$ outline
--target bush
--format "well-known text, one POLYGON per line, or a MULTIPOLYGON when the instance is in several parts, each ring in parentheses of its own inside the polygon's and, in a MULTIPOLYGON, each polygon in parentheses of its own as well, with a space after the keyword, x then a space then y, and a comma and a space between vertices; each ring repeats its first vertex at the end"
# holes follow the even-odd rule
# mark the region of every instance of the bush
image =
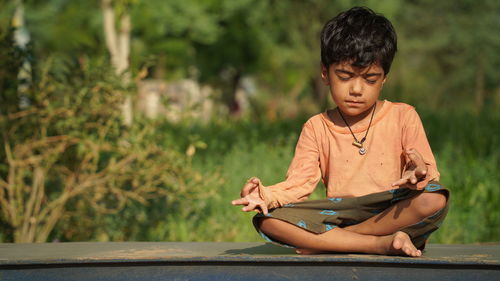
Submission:
POLYGON ((136 226, 129 221, 156 212, 145 208, 150 202, 161 206, 162 215, 156 219, 164 219, 182 202, 202 199, 201 191, 211 181, 191 168, 188 157, 172 148, 158 146, 155 123, 139 120, 130 127, 123 126, 121 120, 121 106, 125 94, 130 94, 131 90, 122 87, 119 79, 105 63, 88 63, 84 57, 77 61, 50 58, 36 71, 37 77, 30 88, 23 93, 25 100, 24 107, 20 102, 16 76, 22 64, 23 57, 11 43, 11 36, 3 35, 0 60, 11 67, 8 71, 1 73, 2 96, 0 120, 1 139, 0 170, 1 241, 28 242, 43 242, 49 240, 83 240, 102 239, 126 240, 138 237, 143 231, 140 224, 136 226), (113 231, 99 231, 104 221, 113 231))

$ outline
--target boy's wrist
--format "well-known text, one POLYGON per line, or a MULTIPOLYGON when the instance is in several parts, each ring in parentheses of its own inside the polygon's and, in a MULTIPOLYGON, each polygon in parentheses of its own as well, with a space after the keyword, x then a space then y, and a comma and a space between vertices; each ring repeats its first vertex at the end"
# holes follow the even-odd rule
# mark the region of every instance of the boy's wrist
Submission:
POLYGON ((269 189, 269 188, 262 185, 259 185, 258 189, 260 198, 264 201, 265 205, 269 208, 275 208, 279 206, 275 206, 274 200, 272 199, 273 197, 272 193, 269 189))

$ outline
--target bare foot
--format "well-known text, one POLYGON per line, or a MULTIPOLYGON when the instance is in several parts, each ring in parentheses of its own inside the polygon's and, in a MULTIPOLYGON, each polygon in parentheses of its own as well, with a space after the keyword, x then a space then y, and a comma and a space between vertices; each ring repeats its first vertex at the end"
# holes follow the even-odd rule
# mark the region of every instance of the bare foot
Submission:
POLYGON ((422 252, 415 247, 411 241, 410 237, 406 233, 399 231, 392 235, 392 242, 388 251, 388 254, 395 255, 404 255, 412 257, 418 257, 422 255, 422 252))

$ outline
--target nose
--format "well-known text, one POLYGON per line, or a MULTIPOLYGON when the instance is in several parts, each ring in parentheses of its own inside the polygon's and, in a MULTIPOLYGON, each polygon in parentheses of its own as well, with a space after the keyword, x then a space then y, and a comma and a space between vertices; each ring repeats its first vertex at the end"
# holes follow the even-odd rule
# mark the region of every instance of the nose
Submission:
POLYGON ((362 95, 363 89, 363 84, 360 78, 358 77, 354 79, 353 79, 351 84, 350 87, 350 93, 351 95, 355 95, 357 96, 362 95))

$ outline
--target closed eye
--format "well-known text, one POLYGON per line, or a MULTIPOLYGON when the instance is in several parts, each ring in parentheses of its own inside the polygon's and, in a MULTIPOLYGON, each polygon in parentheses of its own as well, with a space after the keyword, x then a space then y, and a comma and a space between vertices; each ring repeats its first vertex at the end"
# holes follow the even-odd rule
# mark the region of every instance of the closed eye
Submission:
POLYGON ((346 73, 337 73, 337 78, 338 76, 339 80, 343 81, 347 81, 352 78, 352 75, 350 75, 346 73))
POLYGON ((375 73, 370 73, 366 75, 365 74, 364 78, 367 82, 367 83, 371 84, 375 84, 378 80, 380 76, 381 78, 381 74, 375 73))
POLYGON ((348 71, 342 70, 335 70, 335 72, 340 81, 347 81, 353 77, 354 75, 354 73, 348 71))

